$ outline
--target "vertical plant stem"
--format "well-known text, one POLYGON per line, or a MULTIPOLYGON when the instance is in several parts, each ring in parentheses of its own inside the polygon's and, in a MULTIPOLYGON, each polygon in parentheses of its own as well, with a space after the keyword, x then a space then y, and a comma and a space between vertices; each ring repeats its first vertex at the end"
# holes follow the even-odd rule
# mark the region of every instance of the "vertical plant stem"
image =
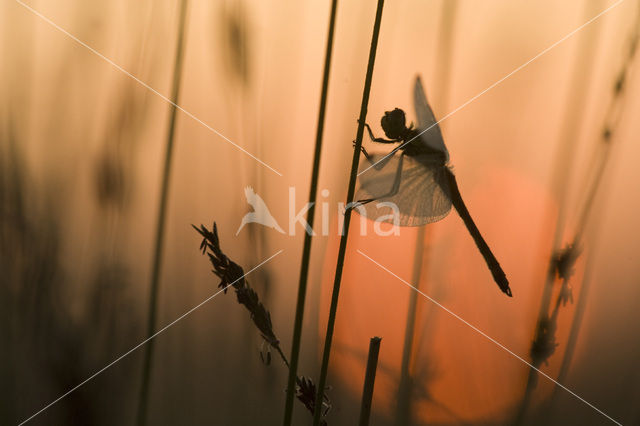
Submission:
POLYGON ((369 351, 365 377, 362 397, 360 417, 359 422, 359 426, 368 426, 371 412, 373 393, 379 353, 381 338, 379 337, 374 337, 370 339, 369 351))
MULTIPOLYGON (((551 252, 542 294, 532 342, 538 341, 539 329, 538 325, 549 317, 549 312, 556 273, 555 264, 556 254, 561 248, 562 236, 565 230, 566 213, 567 207, 566 202, 568 190, 567 182, 573 169, 578 130, 581 124, 587 92, 586 88, 591 77, 592 65, 595 56, 593 47, 597 41, 599 30, 599 26, 594 26, 581 38, 573 68, 573 76, 565 111, 563 123, 555 156, 551 185, 558 203, 557 220, 551 248, 551 252)), ((523 422, 536 382, 538 372, 532 368, 529 370, 523 398, 519 407, 514 422, 516 426, 523 422)), ((584 17, 590 17, 593 10, 599 10, 601 6, 600 2, 585 4, 584 17)))
MULTIPOLYGON (((415 328, 417 305, 417 292, 411 292, 408 306, 403 348, 399 383, 397 393, 396 424, 401 425, 409 425, 411 422, 411 405, 413 382, 410 372, 410 364, 413 351, 415 328)), ((423 226, 418 231, 418 240, 416 241, 414 261, 413 281, 418 288, 422 269, 416 265, 418 261, 421 266, 423 261, 425 231, 423 226)))
MULTIPOLYGON (((612 137, 619 121, 623 110, 622 106, 629 69, 632 64, 640 37, 640 33, 638 29, 640 21, 640 2, 639 4, 636 19, 631 31, 630 44, 628 54, 623 63, 614 86, 614 92, 608 109, 605 115, 604 124, 599 143, 593 156, 592 166, 595 170, 593 180, 587 180, 586 198, 580 213, 575 233, 569 246, 578 251, 594 205, 608 163, 613 145, 612 137)), ((577 335, 582 317, 589 286, 587 278, 585 278, 572 323, 570 334, 559 374, 563 377, 567 372, 577 339, 577 335)), ((559 243, 561 227, 558 227, 548 272, 538 322, 543 321, 549 317, 548 309, 551 302, 551 290, 556 277, 555 258, 558 248, 555 244, 559 243)), ((515 426, 521 424, 524 420, 531 397, 536 384, 537 371, 530 369, 524 397, 514 422, 515 426)), ((537 327, 534 342, 538 339, 538 333, 539 327, 537 327)), ((582 66, 578 69, 591 68, 582 66)), ((592 45, 585 40, 585 44, 592 45)), ((560 168, 568 167, 564 164, 560 168)), ((536 361, 532 359, 534 366, 536 361)))
MULTIPOLYGON (((410 292, 406 321, 401 367, 397 396, 396 419, 396 425, 407 425, 411 424, 412 395, 413 379, 410 372, 412 356, 414 349, 415 334, 417 311, 417 292, 410 292)), ((450 78, 454 23, 458 6, 458 0, 447 0, 442 4, 441 27, 439 36, 440 44, 435 62, 437 63, 436 71, 435 86, 440 88, 439 96, 441 108, 445 107, 450 78)), ((428 238, 427 227, 423 226, 418 228, 414 252, 412 279, 413 284, 419 289, 425 260, 425 242, 428 238)))
MULTIPOLYGON (((584 313, 586 307, 586 303, 591 281, 590 271, 587 271, 583 280, 575 310, 574 316, 566 344, 566 347, 560 368, 557 376, 556 381, 560 383, 564 383, 572 360, 584 313)), ((545 414, 551 417, 558 392, 559 387, 554 385, 549 401, 550 405, 545 414)))
MULTIPOLYGON (((587 260, 586 269, 581 288, 563 358, 557 377, 558 382, 563 383, 568 373, 575 350, 580 329, 586 307, 586 303, 592 279, 590 270, 592 263, 587 260)), ((588 193, 583 212, 582 212, 573 244, 577 245, 585 231, 590 214, 597 195, 599 186, 603 180, 607 162, 611 151, 612 141, 604 138, 602 142, 605 146, 606 150, 590 191, 588 193)), ((640 2, 637 2, 636 18, 632 28, 630 53, 622 67, 621 75, 627 76, 635 56, 637 45, 640 40, 640 2)), ((605 132, 613 132, 617 121, 613 121, 605 126, 605 132)), ((550 400, 553 405, 557 392, 557 388, 555 386, 550 400)), ((622 87, 618 92, 618 98, 625 93, 622 87)), ((597 248, 598 244, 593 241, 591 245, 597 248)), ((592 235, 592 240, 598 239, 592 235)))
MULTIPOLYGON (((147 326, 147 338, 155 333, 160 274, 162 263, 162 259, 170 177, 173 150, 175 135, 177 108, 176 107, 179 99, 181 78, 183 65, 183 55, 185 40, 185 31, 188 0, 181 0, 172 85, 170 113, 162 178, 160 199, 157 218, 155 246, 151 274, 147 326)), ((137 418, 137 425, 142 426, 146 425, 149 394, 150 378, 152 366, 154 347, 154 340, 150 339, 145 348, 142 371, 137 418)))
MULTIPOLYGON (((305 301, 306 297, 312 238, 311 233, 305 232, 299 280, 299 284, 292 343, 290 363, 283 426, 290 426, 292 422, 295 391, 304 315, 305 301)), ((307 221, 313 229, 315 213, 315 208, 323 135, 331 63, 337 6, 337 0, 333 0, 330 13, 321 93, 314 153, 309 195, 309 209, 307 215, 307 221)))
POLYGON ((335 322, 339 295, 347 243, 350 220, 352 211, 351 206, 354 197, 357 174, 368 105, 381 22, 384 0, 378 0, 375 20, 364 87, 360 113, 348 187, 345 214, 337 261, 329 315, 319 379, 317 383, 317 391, 314 414, 313 426, 319 426, 321 417, 323 400, 335 322))

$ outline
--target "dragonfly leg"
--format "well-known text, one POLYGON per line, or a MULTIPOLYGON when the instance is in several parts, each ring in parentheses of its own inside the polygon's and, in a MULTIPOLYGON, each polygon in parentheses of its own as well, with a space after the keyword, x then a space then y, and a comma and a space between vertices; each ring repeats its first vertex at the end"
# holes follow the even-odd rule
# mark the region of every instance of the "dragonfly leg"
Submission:
POLYGON ((375 142, 382 143, 397 143, 401 141, 399 140, 392 140, 381 138, 375 137, 370 127, 366 122, 365 126, 369 134, 371 140, 375 142))
POLYGON ((359 200, 353 203, 349 208, 351 209, 359 207, 367 204, 374 201, 393 196, 397 194, 399 190, 401 181, 402 170, 404 158, 404 151, 400 156, 394 179, 393 185, 390 191, 387 193, 377 197, 367 199, 359 200))
MULTIPOLYGON (((381 170, 386 164, 393 156, 388 154, 380 160, 376 162, 363 146, 361 146, 361 151, 367 160, 371 165, 373 167, 377 170, 381 170)), ((353 141, 354 147, 355 145, 355 141, 353 141)))

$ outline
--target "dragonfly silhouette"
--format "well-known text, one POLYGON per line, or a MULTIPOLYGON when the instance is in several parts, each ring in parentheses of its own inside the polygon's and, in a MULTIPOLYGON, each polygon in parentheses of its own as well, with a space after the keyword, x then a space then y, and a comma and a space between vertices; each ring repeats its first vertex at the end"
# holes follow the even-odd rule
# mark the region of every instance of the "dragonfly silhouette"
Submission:
POLYGON ((384 201, 394 203, 399 211, 399 226, 419 226, 441 220, 449 214, 452 204, 462 219, 488 266, 496 283, 505 294, 512 296, 506 275, 476 226, 461 196, 454 174, 449 166, 449 154, 442 137, 441 131, 427 100, 420 78, 417 76, 414 89, 414 101, 418 127, 407 125, 404 111, 397 108, 392 111, 386 111, 381 120, 381 126, 388 139, 375 137, 369 125, 365 125, 373 142, 390 144, 401 143, 387 155, 369 154, 363 146, 362 152, 370 163, 359 174, 360 184, 356 197, 358 201, 354 204, 355 210, 372 218, 387 214, 389 219, 394 217, 392 207, 384 204, 373 207, 372 201, 384 201))

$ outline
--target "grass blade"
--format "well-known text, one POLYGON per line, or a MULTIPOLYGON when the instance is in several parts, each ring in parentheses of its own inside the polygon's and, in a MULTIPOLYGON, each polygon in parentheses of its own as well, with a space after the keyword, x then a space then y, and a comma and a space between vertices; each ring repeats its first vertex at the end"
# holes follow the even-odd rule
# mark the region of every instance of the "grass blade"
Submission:
POLYGON ((343 268, 350 221, 352 212, 349 207, 353 201, 359 161, 365 124, 376 53, 381 23, 384 0, 378 0, 375 20, 364 87, 361 107, 348 187, 345 215, 339 249, 333 288, 328 322, 324 345, 322 362, 319 379, 317 383, 317 391, 313 426, 319 426, 321 418, 321 409, 327 375, 338 301, 343 268))
MULTIPOLYGON (((299 282, 290 361, 284 419, 283 426, 290 426, 292 421, 293 405, 301 340, 304 311, 307 288, 312 236, 309 232, 305 232, 299 282)), ((322 88, 320 100, 315 147, 309 195, 309 209, 307 215, 307 222, 312 228, 314 223, 315 209, 320 162, 325 116, 333 43, 337 5, 337 0, 333 0, 331 8, 324 66, 322 88)))
POLYGON ((362 397, 360 417, 359 422, 359 426, 368 426, 370 417, 376 372, 381 339, 380 337, 374 337, 370 339, 369 352, 364 383, 363 393, 362 397))
MULTIPOLYGON (((151 336, 155 333, 160 274, 161 270, 169 186, 172 157, 175 134, 177 110, 176 106, 179 99, 181 78, 183 65, 183 57, 185 41, 185 31, 188 0, 182 0, 180 6, 180 13, 173 76, 169 122, 161 188, 160 201, 158 212, 154 256, 152 265, 147 324, 147 336, 151 336)), ((146 425, 147 419, 147 410, 149 395, 149 384, 153 358, 154 342, 152 338, 145 347, 137 418, 137 425, 142 426, 146 425)))

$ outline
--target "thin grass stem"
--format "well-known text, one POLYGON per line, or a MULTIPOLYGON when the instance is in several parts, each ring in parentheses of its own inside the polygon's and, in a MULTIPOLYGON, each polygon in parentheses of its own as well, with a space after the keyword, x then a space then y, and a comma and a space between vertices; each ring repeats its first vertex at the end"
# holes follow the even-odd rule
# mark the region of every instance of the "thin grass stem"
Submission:
MULTIPOLYGON (((411 292, 408 306, 404 339, 399 382, 397 394, 396 420, 398 425, 408 425, 411 421, 412 394, 413 388, 413 379, 410 372, 410 365, 413 351, 415 331, 417 307, 417 292, 411 292)), ((425 227, 421 227, 418 231, 418 237, 422 242, 416 241, 414 261, 413 281, 419 288, 420 279, 422 268, 416 266, 417 262, 422 263, 422 258, 424 250, 425 227)))
MULTIPOLYGON (((541 325, 548 320, 556 274, 556 265, 555 256, 561 248, 562 236, 565 232, 568 188, 567 182, 573 169, 577 138, 575 137, 581 124, 580 119, 583 115, 588 83, 591 77, 592 64, 595 51, 594 47, 598 34, 598 27, 594 27, 585 36, 581 38, 573 68, 573 77, 564 115, 563 123, 555 156, 553 171, 550 184, 558 202, 558 209, 553 239, 551 245, 551 254, 548 265, 535 328, 532 341, 532 348, 536 342, 541 342, 541 325)), ((523 397, 514 419, 513 425, 520 425, 524 420, 536 383, 538 372, 533 368, 529 368, 528 375, 523 397)), ((585 17, 589 17, 593 10, 600 10, 600 2, 586 5, 583 12, 585 17)), ((538 367, 538 362, 532 359, 534 365, 538 367)))
MULTIPOLYGON (((412 403, 413 379, 410 371, 412 356, 414 352, 415 333, 417 313, 417 292, 411 292, 409 296, 409 304, 407 313, 399 382, 397 394, 396 425, 409 425, 412 421, 412 403)), ((438 104, 444 109, 447 103, 450 80, 454 32, 453 31, 458 8, 458 0, 450 0, 443 3, 440 21, 441 25, 439 36, 440 44, 437 57, 435 58, 436 68, 435 87, 440 88, 438 95, 439 100, 438 104)), ((423 264, 427 261, 429 254, 425 243, 429 238, 427 227, 423 226, 418 228, 414 251, 412 281, 419 289, 423 271, 423 264)))
POLYGON ((381 338, 379 337, 374 337, 370 339, 369 351, 365 377, 362 397, 360 417, 359 420, 359 426, 368 426, 370 418, 375 379, 379 354, 381 338))
MULTIPOLYGON (((580 328, 586 307, 586 303, 592 279, 589 268, 591 263, 587 262, 587 270, 585 273, 571 326, 569 336, 566 343, 566 347, 562 362, 558 373, 557 380, 561 383, 563 383, 568 373, 575 350, 580 328)), ((603 179, 605 168, 607 162, 611 144, 609 140, 603 140, 607 149, 605 157, 601 166, 598 170, 595 180, 585 203, 585 207, 580 218, 578 229, 573 244, 578 244, 582 235, 585 231, 591 210, 597 194, 600 183, 603 179)), ((629 56, 623 65, 621 75, 627 75, 634 59, 637 44, 640 40, 640 1, 637 7, 635 23, 632 28, 631 45, 629 56)), ((558 390, 555 387, 551 397, 551 403, 553 403, 558 390)), ((615 92, 622 94, 622 89, 615 92)), ((609 128, 605 130, 610 132, 613 130, 609 128)))
MULTIPOLYGON (((567 295, 564 290, 568 289, 568 283, 575 262, 580 254, 582 242, 606 169, 613 145, 612 137, 621 117, 627 77, 635 55, 640 37, 638 28, 640 21, 640 7, 638 7, 636 20, 631 30, 630 45, 628 53, 617 76, 613 91, 613 95, 605 115, 604 124, 589 170, 594 169, 594 178, 586 180, 586 198, 580 212, 574 236, 564 250, 559 249, 560 237, 563 229, 560 221, 557 227, 552 254, 549 264, 548 271, 532 346, 532 365, 539 366, 551 356, 556 345, 555 334, 557 314, 560 304, 567 295), (551 315, 549 311, 556 274, 563 279, 563 286, 557 297, 555 309, 551 315), (534 355, 536 346, 549 349, 542 357, 534 355)), ((569 367, 582 317, 589 286, 587 279, 585 278, 571 328, 558 378, 564 378, 569 367)), ((517 412, 513 424, 518 426, 524 422, 530 401, 537 382, 537 371, 530 369, 523 399, 517 412)), ((558 168, 563 170, 567 168, 566 163, 557 162, 558 168)), ((584 39, 584 49, 592 44, 584 39)), ((589 67, 581 66, 577 69, 582 70, 589 67)))
MULTIPOLYGON (((188 0, 181 0, 180 11, 174 64, 169 121, 162 178, 155 237, 155 244, 149 292, 149 301, 147 321, 147 336, 152 336, 155 332, 157 316, 157 309, 160 275, 163 251, 171 168, 173 151, 176 129, 177 110, 176 106, 179 100, 183 63, 187 9, 188 0)), ((154 341, 152 338, 145 346, 137 416, 137 425, 145 426, 147 422, 147 417, 150 381, 154 349, 154 341)))
POLYGON ((378 0, 366 75, 355 143, 348 187, 345 214, 338 255, 330 308, 319 379, 317 383, 317 390, 313 426, 319 426, 321 421, 322 405, 327 376, 338 301, 348 237, 349 226, 352 212, 351 206, 353 202, 360 155, 372 80, 382 16, 384 0, 378 0))
MULTIPOLYGON (((290 426, 292 422, 295 391, 304 315, 305 303, 307 289, 312 237, 311 233, 305 231, 299 281, 298 294, 296 308, 291 353, 283 426, 290 426)), ((307 222, 313 228, 315 213, 315 204, 317 192, 325 117, 333 44, 337 6, 337 0, 333 0, 330 14, 321 93, 312 170, 309 194, 309 209, 307 215, 307 222)))

